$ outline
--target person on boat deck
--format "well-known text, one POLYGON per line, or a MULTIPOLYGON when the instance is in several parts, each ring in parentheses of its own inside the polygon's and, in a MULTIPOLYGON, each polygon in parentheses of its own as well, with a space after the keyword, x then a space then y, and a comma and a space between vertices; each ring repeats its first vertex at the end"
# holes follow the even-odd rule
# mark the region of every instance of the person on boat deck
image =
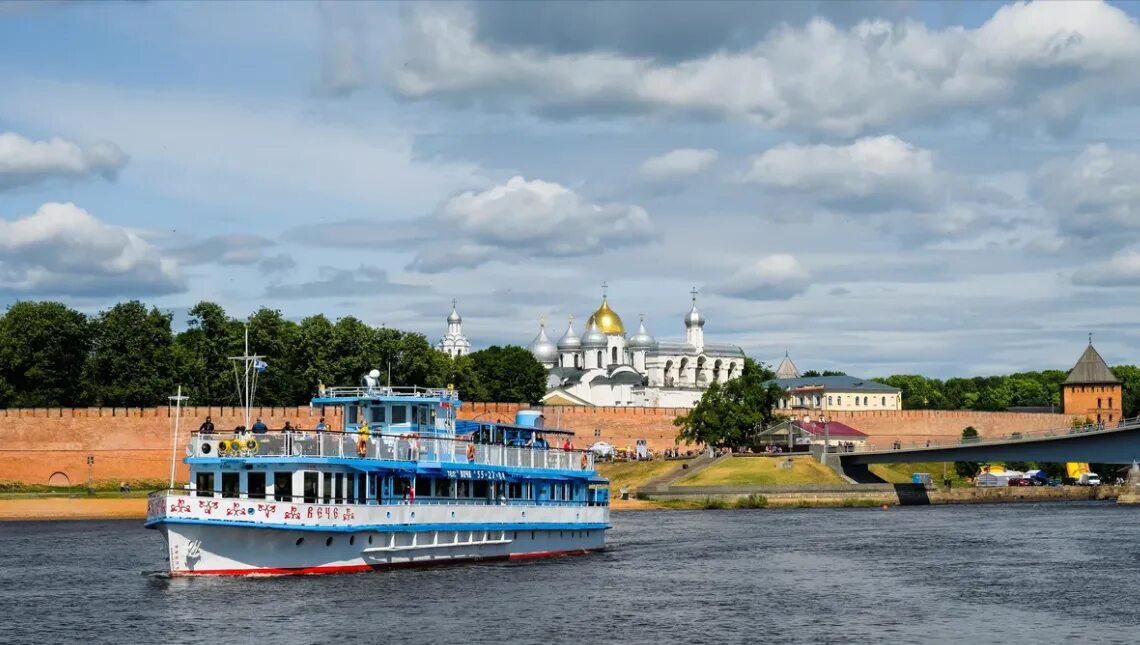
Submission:
POLYGON ((268 428, 261 418, 257 418, 251 429, 253 433, 258 434, 264 434, 268 432, 268 428))
POLYGON ((324 417, 320 417, 319 422, 316 427, 316 431, 318 434, 323 432, 329 429, 326 423, 324 417))
POLYGON ((215 427, 210 416, 207 416, 204 422, 199 426, 199 432, 204 433, 212 433, 215 431, 215 427))
POLYGON ((569 451, 573 449, 572 443, 571 442, 569 438, 566 438, 563 444, 562 449, 565 451, 569 451))
POLYGON ((282 429, 283 431, 287 432, 295 430, 290 421, 286 421, 282 429))

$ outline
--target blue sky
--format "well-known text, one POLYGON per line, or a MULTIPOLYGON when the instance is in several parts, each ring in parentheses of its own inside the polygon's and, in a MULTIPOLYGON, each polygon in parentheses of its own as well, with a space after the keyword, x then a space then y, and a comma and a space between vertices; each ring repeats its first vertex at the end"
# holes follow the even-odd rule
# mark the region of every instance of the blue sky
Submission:
POLYGON ((239 317, 267 305, 292 318, 351 315, 439 338, 453 297, 473 344, 528 343, 545 316, 554 335, 595 308, 606 280, 613 306, 632 328, 641 313, 657 338, 679 338, 692 286, 698 287, 709 341, 735 343, 768 362, 788 351, 802 368, 838 369, 869 376, 911 371, 940 377, 1071 366, 1090 331, 1109 363, 1140 362, 1137 295, 1140 284, 1140 151, 1135 132, 1140 84, 1140 28, 1137 4, 883 2, 536 3, 7 3, 0 6, 0 302, 51 297, 91 313, 132 297, 181 313, 200 299, 215 300, 239 317))

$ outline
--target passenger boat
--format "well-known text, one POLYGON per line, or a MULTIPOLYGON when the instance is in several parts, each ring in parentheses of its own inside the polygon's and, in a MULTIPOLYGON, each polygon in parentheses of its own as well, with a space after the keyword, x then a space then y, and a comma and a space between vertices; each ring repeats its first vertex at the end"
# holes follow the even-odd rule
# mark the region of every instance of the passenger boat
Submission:
POLYGON ((184 461, 191 467, 188 487, 156 491, 149 496, 147 527, 161 531, 167 543, 170 575, 321 574, 481 560, 540 558, 598 551, 604 547, 609 515, 609 482, 595 473, 593 453, 565 446, 572 433, 544 428, 544 418, 536 411, 521 410, 511 424, 456 419, 461 400, 453 389, 377 387, 374 370, 363 387, 323 389, 311 403, 339 426, 336 430, 253 433, 192 433, 184 461))

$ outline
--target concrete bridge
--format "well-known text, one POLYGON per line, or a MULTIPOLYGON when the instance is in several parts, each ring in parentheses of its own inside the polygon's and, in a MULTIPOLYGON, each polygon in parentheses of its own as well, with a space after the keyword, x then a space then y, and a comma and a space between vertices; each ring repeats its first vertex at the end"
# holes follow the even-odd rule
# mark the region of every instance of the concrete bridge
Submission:
POLYGON ((853 471, 870 464, 885 463, 940 462, 963 461, 1006 461, 1081 462, 1127 464, 1140 460, 1140 417, 1125 420, 1121 425, 1102 429, 1093 426, 1089 428, 1063 428, 1020 435, 1016 433, 998 438, 963 439, 958 442, 904 447, 887 450, 871 450, 846 453, 833 453, 832 459, 838 457, 845 471, 851 466, 853 471))

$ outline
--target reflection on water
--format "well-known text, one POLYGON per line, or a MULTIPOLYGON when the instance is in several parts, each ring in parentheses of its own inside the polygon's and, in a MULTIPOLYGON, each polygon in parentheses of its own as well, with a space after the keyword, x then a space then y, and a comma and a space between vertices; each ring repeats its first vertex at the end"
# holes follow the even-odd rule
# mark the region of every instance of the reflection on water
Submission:
POLYGON ((615 513, 607 553, 532 563, 499 563, 308 578, 168 578, 155 572, 164 570, 162 537, 134 522, 0 523, 0 642, 177 642, 181 643, 522 642, 840 642, 1056 641, 1131 642, 1138 624, 1140 508, 1100 503, 872 509, 829 509, 615 513))

